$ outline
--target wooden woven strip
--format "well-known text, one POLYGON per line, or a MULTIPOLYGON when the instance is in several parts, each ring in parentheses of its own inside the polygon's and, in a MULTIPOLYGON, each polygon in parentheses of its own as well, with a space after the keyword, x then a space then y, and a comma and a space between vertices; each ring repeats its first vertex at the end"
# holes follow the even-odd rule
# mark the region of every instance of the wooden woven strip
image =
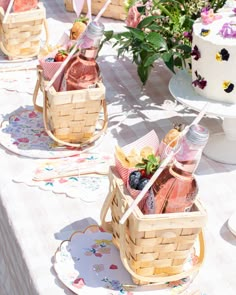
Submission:
MULTIPOLYGON (((111 2, 102 16, 116 19, 121 20, 125 20, 127 15, 124 7, 124 3, 123 0, 112 0, 111 2)), ((92 8, 92 14, 97 15, 106 2, 106 0, 93 0, 91 10, 92 8)), ((64 0, 65 7, 67 11, 72 12, 74 11, 73 7, 72 0, 64 0)), ((86 3, 83 8, 82 13, 84 13, 86 14, 88 10, 87 5, 86 3)))
POLYGON ((4 24, 3 25, 2 21, 4 17, 3 10, 0 11, 1 32, 2 38, 1 48, 3 52, 7 55, 12 58, 21 58, 22 56, 27 57, 37 56, 39 52, 40 48, 41 35, 43 24, 46 18, 46 12, 44 7, 42 3, 39 3, 37 9, 30 10, 25 12, 15 13, 10 13, 4 24))

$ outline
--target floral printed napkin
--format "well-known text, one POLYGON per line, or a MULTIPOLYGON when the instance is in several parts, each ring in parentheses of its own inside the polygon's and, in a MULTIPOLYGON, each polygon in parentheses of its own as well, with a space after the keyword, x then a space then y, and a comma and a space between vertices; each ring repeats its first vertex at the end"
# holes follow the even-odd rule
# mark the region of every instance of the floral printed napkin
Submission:
POLYGON ((107 195, 109 186, 109 181, 107 176, 109 167, 113 160, 109 155, 103 154, 105 155, 99 154, 85 153, 78 156, 69 157, 60 159, 38 160, 29 166, 19 175, 14 180, 15 182, 24 183, 30 186, 36 186, 41 189, 51 191, 55 193, 65 193, 68 197, 75 198, 79 198, 86 202, 96 202, 98 199, 107 195), (82 172, 85 167, 94 167, 97 173, 91 173, 83 175, 82 172), (71 176, 66 176, 68 171, 72 171, 71 176), (46 177, 42 180, 39 180, 42 176, 46 177), (62 174, 65 170, 66 174, 62 174))

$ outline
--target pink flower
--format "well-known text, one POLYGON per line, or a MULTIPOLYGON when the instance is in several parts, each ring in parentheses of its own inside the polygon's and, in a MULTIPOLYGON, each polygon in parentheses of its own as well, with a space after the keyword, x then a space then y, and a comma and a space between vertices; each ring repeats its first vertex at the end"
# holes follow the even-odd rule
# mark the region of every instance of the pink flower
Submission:
POLYGON ((33 118, 37 117, 37 115, 34 111, 29 113, 29 118, 33 118))
POLYGON ((136 28, 141 20, 141 15, 138 11, 137 6, 133 6, 129 9, 128 14, 126 21, 126 25, 129 27, 136 28))
POLYGON ((203 9, 203 11, 201 13, 201 17, 202 23, 206 25, 212 23, 212 22, 221 18, 223 17, 220 15, 215 14, 213 10, 214 9, 203 9))
POLYGON ((111 264, 109 268, 112 270, 118 269, 117 265, 111 264))
POLYGON ((18 142, 24 143, 28 143, 29 141, 29 139, 27 138, 20 138, 19 137, 18 142))
POLYGON ((85 283, 84 279, 82 278, 77 278, 72 284, 73 286, 79 289, 83 288, 86 284, 85 283))

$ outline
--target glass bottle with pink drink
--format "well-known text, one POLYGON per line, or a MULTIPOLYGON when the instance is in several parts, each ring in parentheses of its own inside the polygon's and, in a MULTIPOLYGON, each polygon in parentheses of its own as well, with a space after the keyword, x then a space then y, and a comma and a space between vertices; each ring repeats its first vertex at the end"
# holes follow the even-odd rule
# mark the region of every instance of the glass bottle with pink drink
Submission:
POLYGON ((104 25, 100 22, 91 21, 88 25, 79 45, 79 54, 72 57, 67 66, 66 67, 63 82, 62 80, 61 91, 65 91, 78 90, 89 88, 96 87, 96 83, 101 80, 100 71, 96 60, 100 44, 100 42, 104 32, 104 25))
POLYGON ((153 186, 154 199, 155 213, 169 213, 190 211, 198 192, 198 185, 194 175, 196 169, 202 156, 202 152, 208 140, 209 136, 208 129, 200 125, 191 125, 185 136, 181 137, 177 148, 177 152, 174 160, 170 166, 165 167, 155 182, 153 186))

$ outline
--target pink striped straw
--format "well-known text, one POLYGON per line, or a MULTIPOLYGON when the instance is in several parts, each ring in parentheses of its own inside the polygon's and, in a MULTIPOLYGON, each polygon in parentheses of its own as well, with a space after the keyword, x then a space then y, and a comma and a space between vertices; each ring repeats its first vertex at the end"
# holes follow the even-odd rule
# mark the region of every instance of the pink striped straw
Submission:
POLYGON ((2 22, 5 23, 7 19, 12 7, 14 3, 14 0, 11 0, 9 3, 8 7, 5 14, 4 15, 2 22))

